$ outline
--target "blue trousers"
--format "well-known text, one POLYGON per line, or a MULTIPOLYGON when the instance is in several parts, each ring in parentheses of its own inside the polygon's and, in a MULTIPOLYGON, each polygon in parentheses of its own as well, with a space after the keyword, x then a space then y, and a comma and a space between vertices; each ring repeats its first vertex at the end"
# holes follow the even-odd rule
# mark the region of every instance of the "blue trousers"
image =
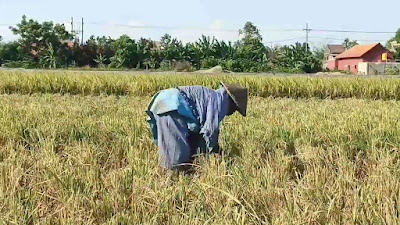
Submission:
POLYGON ((167 169, 173 169, 188 166, 192 163, 193 157, 197 154, 205 153, 205 144, 201 135, 196 133, 191 132, 188 128, 187 121, 183 116, 179 115, 175 110, 161 115, 153 115, 156 122, 157 129, 153 132, 157 132, 157 144, 159 149, 159 153, 161 161, 161 166, 167 169))

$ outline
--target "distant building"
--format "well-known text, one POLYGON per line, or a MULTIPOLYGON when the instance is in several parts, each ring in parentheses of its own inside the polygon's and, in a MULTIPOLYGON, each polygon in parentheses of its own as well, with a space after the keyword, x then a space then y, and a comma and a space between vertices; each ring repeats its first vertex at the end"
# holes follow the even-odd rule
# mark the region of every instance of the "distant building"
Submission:
POLYGON ((334 60, 337 56, 345 51, 345 47, 342 45, 327 45, 327 46, 325 50, 325 61, 334 60))
POLYGON ((335 65, 335 60, 337 56, 345 51, 345 47, 342 45, 332 45, 330 44, 325 48, 324 61, 325 62, 323 67, 326 69, 330 69, 333 70, 335 65))
MULTIPOLYGON (((30 54, 31 52, 32 56, 37 57, 40 51, 44 49, 42 47, 40 50, 37 46, 37 43, 33 43, 32 42, 31 47, 30 54)), ((75 45, 76 44, 77 44, 76 42, 67 40, 63 40, 62 39, 61 44, 64 45, 70 49, 73 49, 75 45)))
POLYGON ((329 61, 327 68, 332 70, 336 69, 344 71, 350 71, 355 74, 359 73, 358 63, 371 62, 377 63, 384 62, 382 59, 382 55, 387 52, 387 61, 393 61, 394 57, 393 54, 379 43, 371 45, 358 45, 336 56, 334 60, 329 61))
POLYGON ((75 45, 75 44, 79 45, 79 43, 74 41, 67 40, 63 40, 62 42, 61 40, 61 44, 63 44, 67 46, 68 48, 73 49, 75 45))

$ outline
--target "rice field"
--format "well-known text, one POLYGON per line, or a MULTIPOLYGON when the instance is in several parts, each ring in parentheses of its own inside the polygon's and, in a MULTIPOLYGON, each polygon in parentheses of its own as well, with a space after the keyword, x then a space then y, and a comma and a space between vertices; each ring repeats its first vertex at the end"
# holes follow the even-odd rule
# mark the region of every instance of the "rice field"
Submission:
POLYGON ((398 224, 400 205, 400 129, 400 104, 397 91, 400 81, 393 79, 376 79, 284 77, 194 76, 142 75, 64 74, 60 73, 36 74, 0 72, 0 205, 0 224, 398 224), (250 88, 249 116, 245 118, 235 115, 224 120, 219 143, 224 150, 222 154, 197 158, 195 173, 187 175, 161 170, 158 166, 158 151, 151 139, 144 112, 151 95, 162 88, 190 84, 202 84, 214 88, 220 79, 244 84, 250 88))
POLYGON ((108 95, 131 96, 150 96, 154 94, 159 90, 182 85, 190 85, 195 84, 216 88, 220 80, 229 83, 236 83, 248 87, 250 95, 261 97, 317 98, 323 99, 350 98, 369 99, 400 100, 400 79, 396 78, 371 78, 339 77, 323 78, 325 77, 261 76, 221 75, 199 75, 183 74, 161 75, 137 75, 122 73, 112 73, 78 72, 74 73, 68 72, 16 72, 0 71, 0 94, 31 94, 38 93, 82 95, 108 95))

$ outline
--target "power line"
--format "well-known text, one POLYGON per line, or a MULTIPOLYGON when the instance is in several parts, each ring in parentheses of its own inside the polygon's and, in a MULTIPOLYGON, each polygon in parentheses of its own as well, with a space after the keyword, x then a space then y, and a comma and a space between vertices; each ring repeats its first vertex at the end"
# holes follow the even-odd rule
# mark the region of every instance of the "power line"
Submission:
MULTIPOLYGON (((304 39, 306 37, 295 37, 297 38, 283 39, 277 40, 264 42, 265 45, 269 44, 285 42, 291 41, 300 40, 304 39)), ((310 39, 318 39, 329 40, 344 41, 345 38, 337 38, 319 37, 307 37, 310 39)), ((357 39, 357 41, 366 42, 384 42, 387 40, 375 40, 367 39, 369 40, 361 39, 357 39)))
POLYGON ((301 29, 259 29, 259 31, 263 31, 274 32, 300 32, 304 30, 301 29))
MULTIPOLYGON (((115 23, 93 22, 87 22, 86 24, 105 26, 117 26, 130 28, 135 29, 153 29, 176 30, 202 30, 219 31, 234 32, 238 32, 239 29, 216 28, 194 27, 165 26, 149 25, 135 25, 115 23)), ((294 29, 290 28, 286 29, 286 28, 279 29, 263 28, 259 28, 259 31, 264 32, 268 31, 269 32, 299 32, 303 31, 314 32, 322 32, 345 33, 355 33, 378 34, 394 34, 397 32, 391 31, 373 31, 351 30, 345 30, 323 29, 310 29, 307 25, 305 29, 294 29)))
MULTIPOLYGON (((311 39, 317 39, 332 40, 344 41, 345 38, 335 38, 319 37, 308 37, 311 39)), ((374 40, 368 39, 370 40, 357 39, 357 41, 368 42, 383 42, 388 40, 374 40)))
MULTIPOLYGON (((71 25, 71 31, 79 41, 79 34, 81 34, 81 41, 83 41, 83 25, 111 26, 122 27, 132 29, 148 29, 171 30, 177 30, 200 31, 227 32, 231 32, 238 33, 239 29, 216 28, 194 27, 165 26, 151 25, 136 25, 116 23, 97 22, 93 21, 84 23, 82 17, 82 24, 77 24, 82 26, 75 31, 74 22, 72 18, 71 25)), ((309 39, 335 40, 340 41, 345 40, 340 38, 318 37, 310 37, 309 34, 314 32, 317 33, 321 33, 325 32, 330 33, 339 33, 380 34, 396 34, 396 32, 380 31, 351 30, 322 29, 311 29, 307 22, 305 29, 276 29, 260 28, 259 31, 262 32, 306 32, 305 39, 308 48, 309 43, 309 39)), ((264 42, 270 44, 304 39, 304 37, 296 37, 294 38, 284 39, 272 41, 264 42)), ((384 42, 388 40, 363 40, 357 39, 358 41, 365 42, 384 42)), ((0 26, 14 26, 18 24, 0 24, 0 26)))
MULTIPOLYGON (((238 32, 239 29, 215 28, 193 27, 166 26, 148 25, 135 25, 116 23, 95 22, 86 22, 84 23, 89 25, 110 26, 116 26, 129 28, 136 29, 153 29, 176 30, 202 30, 217 31, 234 32, 238 32)), ((396 34, 396 31, 376 31, 354 30, 348 30, 326 29, 311 29, 306 27, 305 29, 286 28, 278 29, 264 28, 260 28, 259 31, 264 32, 298 32, 305 31, 312 32, 345 33, 353 33, 376 34, 396 34)), ((14 26, 18 24, 0 24, 0 26, 14 26)))
MULTIPOLYGON (((129 28, 136 29, 151 29, 172 30, 201 30, 216 31, 233 32, 237 33, 240 29, 235 29, 219 28, 215 28, 195 27, 187 27, 169 26, 165 26, 145 25, 135 25, 123 24, 115 23, 109 24, 111 23, 91 22, 87 22, 86 24, 96 25, 103 26, 116 26, 129 28)), ((259 29, 259 31, 264 32, 268 31, 269 32, 295 32, 302 31, 302 29, 271 29, 261 28, 263 29, 259 29)))
POLYGON ((299 37, 295 38, 285 39, 272 41, 264 42, 267 44, 275 43, 284 42, 297 40, 302 39, 304 39, 304 37, 299 37))
POLYGON ((396 32, 380 31, 370 31, 352 30, 339 30, 321 29, 312 29, 313 32, 325 32, 342 33, 356 33, 373 34, 396 34, 396 32))
POLYGON ((86 22, 86 24, 104 26, 109 26, 124 27, 134 29, 150 29, 169 30, 203 30, 218 31, 233 32, 237 32, 240 30, 232 29, 226 29, 220 28, 222 29, 214 28, 209 28, 193 27, 189 27, 165 26, 145 25, 139 25, 119 24, 111 24, 107 23, 91 22, 86 22))

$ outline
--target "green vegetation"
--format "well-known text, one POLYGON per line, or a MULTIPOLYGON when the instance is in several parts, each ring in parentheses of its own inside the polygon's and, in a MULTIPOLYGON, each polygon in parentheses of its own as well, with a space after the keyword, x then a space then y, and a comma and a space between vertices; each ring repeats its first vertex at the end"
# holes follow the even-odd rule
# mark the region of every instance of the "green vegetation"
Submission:
MULTIPOLYGON (((398 29, 394 37, 389 40, 386 45, 388 48, 392 48, 392 46, 391 42, 395 42, 400 43, 400 29, 398 29)), ((396 60, 400 60, 400 47, 395 47, 394 50, 395 50, 394 55, 396 60)))
POLYGON ((353 47, 358 45, 358 42, 355 40, 351 40, 348 38, 346 38, 343 43, 342 43, 345 49, 347 50, 353 47))
POLYGON ((0 64, 4 63, 6 67, 46 68, 88 67, 102 69, 106 68, 119 69, 123 68, 136 69, 167 70, 197 70, 203 68, 208 68, 220 65, 225 69, 236 72, 256 72, 279 71, 295 73, 311 73, 321 71, 322 62, 315 53, 307 50, 307 45, 299 43, 294 45, 271 48, 264 45, 259 31, 253 23, 247 22, 240 31, 241 39, 236 42, 228 42, 204 36, 194 43, 184 43, 168 34, 164 35, 159 42, 148 39, 133 40, 125 34, 116 40, 109 37, 91 37, 82 45, 72 41, 73 37, 68 33, 63 25, 46 22, 40 23, 24 16, 19 24, 10 29, 20 38, 16 41, 7 43, 0 42, 0 64), (181 69, 177 64, 187 65, 181 69))
MULTIPOLYGON (((190 43, 184 43, 168 34, 166 34, 158 41, 142 38, 138 40, 131 39, 128 35, 123 35, 116 39, 109 37, 98 37, 92 36, 82 44, 77 43, 71 34, 66 30, 64 25, 54 23, 50 21, 41 23, 23 16, 21 22, 14 27, 10 27, 14 34, 18 36, 18 41, 4 42, 0 39, 0 65, 11 68, 95 68, 103 70, 108 69, 165 70, 190 71, 213 67, 219 65, 225 69, 235 72, 273 72, 296 73, 313 73, 322 71, 323 52, 324 48, 315 48, 312 52, 306 43, 296 43, 292 45, 286 45, 271 47, 264 44, 259 30, 253 23, 247 22, 239 32, 240 38, 237 42, 226 41, 204 36, 200 37, 197 41, 190 43)), ((357 41, 346 38, 343 43, 346 50, 358 44, 357 41)), ((400 42, 400 31, 386 43, 389 47, 391 41, 400 42)), ((400 59, 398 50, 395 54, 396 59, 400 59)))
POLYGON ((390 67, 386 69, 386 74, 393 75, 400 75, 400 67, 394 66, 395 67, 390 67))

